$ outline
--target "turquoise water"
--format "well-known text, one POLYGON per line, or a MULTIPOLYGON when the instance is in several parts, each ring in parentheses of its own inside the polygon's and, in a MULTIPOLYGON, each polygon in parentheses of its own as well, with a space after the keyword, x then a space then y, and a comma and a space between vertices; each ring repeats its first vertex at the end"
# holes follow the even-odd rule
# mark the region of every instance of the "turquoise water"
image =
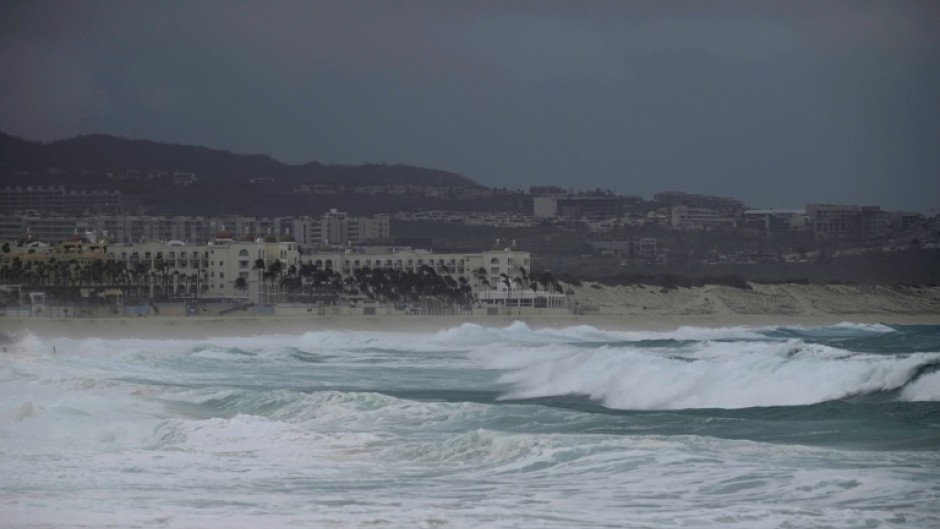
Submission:
POLYGON ((549 527, 940 527, 940 326, 841 325, 822 328, 684 328, 667 332, 609 332, 586 326, 533 330, 518 322, 504 329, 465 325, 437 333, 313 332, 297 336, 216 337, 199 340, 22 339, 0 358, 0 515, 4 527, 549 527))

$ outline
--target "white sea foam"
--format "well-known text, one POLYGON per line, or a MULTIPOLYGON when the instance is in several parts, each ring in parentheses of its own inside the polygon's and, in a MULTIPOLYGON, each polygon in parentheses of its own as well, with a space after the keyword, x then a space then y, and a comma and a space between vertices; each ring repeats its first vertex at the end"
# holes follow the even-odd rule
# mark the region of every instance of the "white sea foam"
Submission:
MULTIPOLYGON (((613 333, 588 327, 537 330, 518 324, 498 329, 466 325, 440 333, 314 333, 235 340, 25 340, 0 365, 0 525, 27 529, 89 527, 400 527, 503 528, 638 527, 931 527, 937 524, 937 452, 846 450, 722 438, 721 424, 736 425, 741 419, 696 412, 647 413, 582 411, 576 401, 561 399, 563 405, 491 401, 508 384, 511 392, 551 395, 581 391, 606 403, 653 407, 815 400, 900 387, 923 365, 938 361, 938 354, 883 355, 854 353, 795 340, 763 339, 755 329, 683 329, 672 332, 613 333), (683 419, 708 423, 708 437, 690 427, 681 434, 663 434, 683 419), (632 340, 689 340, 676 343, 631 345, 632 340)), ((904 387, 902 396, 933 398, 937 375, 928 373, 904 387)))
POLYGON ((919 366, 940 360, 939 353, 920 353, 901 357, 850 353, 838 349, 791 340, 786 342, 705 342, 689 354, 680 354, 626 347, 580 350, 562 347, 521 350, 511 355, 493 354, 486 359, 487 367, 508 370, 501 380, 512 387, 505 397, 514 399, 573 394, 587 395, 608 407, 626 409, 739 408, 759 406, 805 405, 857 395, 898 389, 905 385, 919 366))
POLYGON ((657 331, 608 331, 585 325, 557 328, 532 329, 523 322, 517 321, 504 328, 488 327, 467 323, 457 327, 440 332, 433 338, 436 343, 456 342, 465 345, 508 344, 522 344, 543 345, 555 343, 587 342, 596 343, 611 343, 648 340, 705 340, 762 338, 761 329, 749 327, 696 327, 684 326, 677 329, 657 331))
POLYGON ((901 399, 907 401, 940 401, 940 371, 936 371, 919 377, 903 389, 901 395, 901 399))

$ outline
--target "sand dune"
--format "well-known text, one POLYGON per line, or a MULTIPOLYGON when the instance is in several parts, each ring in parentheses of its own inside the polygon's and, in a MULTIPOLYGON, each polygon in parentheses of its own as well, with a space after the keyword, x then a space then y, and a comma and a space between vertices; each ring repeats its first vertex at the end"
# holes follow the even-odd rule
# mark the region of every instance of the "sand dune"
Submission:
POLYGON ((940 316, 940 287, 816 285, 783 284, 779 285, 754 284, 750 290, 714 285, 690 288, 665 289, 651 286, 619 286, 611 287, 589 283, 579 287, 572 287, 571 299, 586 307, 587 311, 605 315, 712 315, 721 316, 744 315, 815 316, 874 315, 940 316))

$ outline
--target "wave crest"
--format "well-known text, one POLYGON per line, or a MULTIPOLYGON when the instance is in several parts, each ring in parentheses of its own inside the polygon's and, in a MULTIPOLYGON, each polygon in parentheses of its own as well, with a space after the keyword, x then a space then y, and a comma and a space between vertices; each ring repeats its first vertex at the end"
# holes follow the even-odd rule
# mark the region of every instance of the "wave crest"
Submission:
POLYGON ((487 362, 489 367, 508 371, 500 379, 512 388, 503 398, 520 399, 572 394, 586 395, 609 408, 647 410, 699 408, 734 408, 806 405, 858 395, 897 390, 914 381, 917 389, 911 389, 909 394, 935 401, 935 375, 918 376, 922 367, 940 361, 940 353, 921 353, 894 356, 859 354, 821 345, 792 340, 785 342, 704 342, 695 351, 684 353, 609 347, 592 350, 573 350, 569 348, 545 348, 517 351, 512 355, 492 355, 487 362))

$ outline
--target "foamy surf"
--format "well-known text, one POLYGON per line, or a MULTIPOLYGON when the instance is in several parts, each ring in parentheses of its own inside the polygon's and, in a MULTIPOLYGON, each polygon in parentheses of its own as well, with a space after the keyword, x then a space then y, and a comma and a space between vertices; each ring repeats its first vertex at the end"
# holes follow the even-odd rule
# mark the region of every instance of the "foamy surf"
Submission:
POLYGON ((518 323, 499 329, 466 324, 437 333, 320 331, 303 334, 193 340, 20 339, 0 361, 0 516, 10 527, 343 527, 819 527, 931 527, 938 524, 940 440, 935 418, 940 412, 940 342, 936 328, 842 325, 825 328, 742 328, 615 332, 584 326, 538 329, 518 323))

